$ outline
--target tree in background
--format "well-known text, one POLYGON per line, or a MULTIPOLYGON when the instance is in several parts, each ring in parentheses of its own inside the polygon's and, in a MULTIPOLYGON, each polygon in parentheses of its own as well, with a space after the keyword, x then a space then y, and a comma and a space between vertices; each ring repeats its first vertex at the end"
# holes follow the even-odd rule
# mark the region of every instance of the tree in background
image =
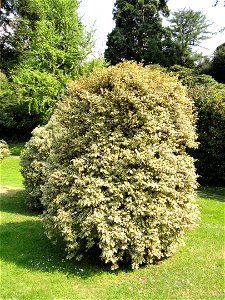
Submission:
POLYGON ((195 11, 191 9, 182 9, 173 13, 171 18, 169 19, 170 23, 170 29, 172 33, 173 39, 176 45, 176 60, 177 58, 176 64, 178 64, 187 67, 193 67, 195 62, 200 59, 203 55, 193 52, 194 48, 199 47, 201 42, 209 38, 209 33, 208 29, 210 25, 207 20, 206 16, 200 11, 195 11))
POLYGON ((1 1, 0 14, 0 30, 1 34, 0 45, 0 69, 7 74, 18 64, 20 59, 26 52, 30 47, 30 40, 31 31, 35 29, 36 21, 40 19, 40 7, 37 5, 38 1, 22 0, 5 0, 1 1))
POLYGON ((41 20, 37 22, 37 30, 32 32, 31 41, 31 49, 29 52, 29 62, 32 66, 36 65, 39 70, 44 70, 49 73, 53 74, 58 77, 66 75, 73 76, 77 76, 79 72, 79 68, 88 55, 91 51, 93 44, 91 41, 91 34, 84 31, 84 28, 79 19, 77 11, 79 1, 75 0, 50 0, 46 1, 41 1, 40 6, 42 12, 42 16, 41 20))
POLYGON ((75 0, 50 0, 44 1, 32 0, 19 0, 17 1, 5 1, 4 4, 5 9, 1 10, 5 15, 5 26, 8 30, 3 41, 5 55, 1 65, 7 65, 5 72, 8 76, 8 86, 4 88, 4 92, 0 93, 1 97, 1 101, 0 110, 5 117, 0 120, 3 131, 8 133, 17 129, 21 132, 30 132, 36 125, 45 123, 52 111, 56 102, 63 97, 66 92, 66 86, 69 81, 78 77, 81 72, 82 66, 87 56, 91 51, 92 46, 91 33, 86 33, 79 19, 77 12, 79 1, 75 0), (10 58, 10 51, 15 52, 15 58, 12 62, 10 58), (15 39, 21 40, 18 44, 13 43, 15 39), (24 25, 22 32, 20 32, 20 24, 24 25), (15 120, 10 123, 5 120, 15 120), (35 18, 32 17, 36 10, 35 18))
POLYGON ((169 13, 166 0, 117 0, 113 12, 113 18, 116 24, 112 32, 108 35, 107 48, 105 51, 105 56, 106 60, 111 62, 111 64, 115 64, 124 59, 138 61, 136 62, 144 61, 145 64, 155 63, 167 66, 173 64, 174 52, 170 38, 170 34, 162 25, 162 15, 167 17, 169 13))
POLYGON ((214 55, 212 59, 210 68, 209 72, 218 82, 225 83, 225 43, 224 43, 217 47, 214 53, 214 55))
POLYGON ((30 36, 31 40, 30 44, 30 48, 26 53, 26 57, 18 66, 12 77, 14 84, 15 82, 17 98, 27 102, 30 111, 32 107, 43 112, 50 112, 56 101, 62 97, 66 90, 66 86, 69 80, 73 79, 79 76, 80 69, 82 64, 91 50, 92 44, 90 34, 85 34, 84 29, 80 21, 77 13, 78 5, 78 1, 70 0, 49 0, 39 2, 39 8, 42 12, 42 16, 40 20, 36 22, 36 30, 32 31, 30 36))
MULTIPOLYGON (((215 0, 214 6, 218 6, 216 5, 220 2, 222 2, 222 1, 218 0, 215 0)), ((225 1, 223 1, 224 2, 224 8, 225 6, 225 1)))

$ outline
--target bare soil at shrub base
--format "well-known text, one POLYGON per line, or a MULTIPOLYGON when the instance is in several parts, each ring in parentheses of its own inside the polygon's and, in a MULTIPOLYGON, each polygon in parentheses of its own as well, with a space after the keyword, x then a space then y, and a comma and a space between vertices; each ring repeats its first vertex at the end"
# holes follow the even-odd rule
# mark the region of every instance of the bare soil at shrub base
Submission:
POLYGON ((22 190, 22 188, 10 186, 0 186, 0 194, 5 194, 10 192, 11 193, 17 192, 18 190, 22 190))

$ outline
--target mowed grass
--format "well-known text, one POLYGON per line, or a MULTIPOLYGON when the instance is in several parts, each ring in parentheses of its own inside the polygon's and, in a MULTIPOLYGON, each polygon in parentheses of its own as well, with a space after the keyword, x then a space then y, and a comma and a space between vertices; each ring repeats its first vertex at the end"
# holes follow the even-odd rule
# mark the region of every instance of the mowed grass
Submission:
POLYGON ((0 161, 0 185, 3 186, 7 186, 22 187, 22 176, 19 170, 20 170, 20 161, 18 156, 9 156, 0 161))
POLYGON ((24 148, 25 142, 22 142, 18 143, 13 143, 9 144, 9 149, 11 153, 11 156, 7 157, 0 161, 0 185, 2 186, 6 186, 23 187, 22 180, 23 182, 22 174, 21 176, 20 169, 20 161, 19 157, 21 152, 24 148))
MULTIPOLYGON (((26 195, 24 190, 13 189, 1 195, 1 226, 0 230, 1 285, 0 299, 76 299, 125 299, 154 299, 224 299, 224 210, 225 188, 209 188, 205 187, 200 190, 198 201, 201 211, 201 221, 198 228, 186 235, 186 245, 179 248, 175 256, 157 265, 146 266, 134 271, 124 268, 117 271, 112 271, 95 259, 88 258, 79 263, 72 260, 68 262, 62 244, 53 245, 45 236, 40 216, 29 211, 24 204, 26 195)), ((13 177, 4 175, 7 185, 22 186, 19 182, 18 168, 15 167, 13 177)), ((8 168, 8 164, 11 169, 13 164, 11 157, 1 161, 3 174, 8 168)), ((18 162, 14 160, 16 166, 18 162)))

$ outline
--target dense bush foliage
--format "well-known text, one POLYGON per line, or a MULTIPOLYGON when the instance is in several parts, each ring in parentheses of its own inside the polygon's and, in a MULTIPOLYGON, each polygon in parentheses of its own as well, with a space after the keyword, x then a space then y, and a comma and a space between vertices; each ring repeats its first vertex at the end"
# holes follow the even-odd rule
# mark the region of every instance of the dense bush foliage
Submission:
POLYGON ((210 68, 209 72, 218 82, 225 83, 225 43, 224 43, 217 47, 214 53, 214 55, 212 59, 210 68))
POLYGON ((91 75, 71 84, 69 96, 61 102, 46 126, 35 130, 32 138, 28 143, 22 158, 23 173, 28 190, 35 197, 40 197, 44 210, 43 218, 47 235, 53 239, 60 235, 65 240, 69 258, 74 257, 79 260, 85 252, 99 248, 103 262, 111 264, 112 269, 117 268, 120 261, 125 261, 134 268, 138 268, 141 264, 152 263, 172 255, 177 245, 181 243, 185 230, 194 227, 198 213, 198 209, 194 202, 196 186, 196 178, 193 160, 186 152, 187 147, 195 147, 194 118, 192 114, 192 104, 186 96, 185 88, 176 79, 169 76, 159 68, 154 66, 144 67, 131 62, 125 62, 116 66, 94 71, 91 75))
POLYGON ((13 74, 13 82, 5 80, 2 82, 0 90, 0 112, 1 116, 0 121, 0 135, 5 139, 10 139, 27 140, 31 135, 31 131, 39 124, 43 124, 47 122, 54 106, 54 103, 59 100, 66 91, 66 85, 61 83, 50 74, 34 70, 28 69, 17 70, 19 75, 13 74), (25 88, 24 82, 26 86, 25 88))
POLYGON ((46 169, 47 160, 52 143, 52 130, 51 125, 47 124, 46 126, 40 127, 35 128, 32 132, 33 136, 25 146, 25 151, 22 151, 21 156, 21 165, 22 167, 21 172, 24 178, 24 184, 29 196, 27 199, 27 204, 30 208, 34 210, 43 211, 43 206, 41 202, 42 193, 41 190, 41 186, 45 183, 46 179, 46 169))
POLYGON ((0 140, 0 160, 10 155, 10 151, 7 144, 4 140, 0 140))
POLYGON ((199 175, 199 179, 200 183, 218 185, 225 185, 225 85, 217 83, 211 76, 198 74, 192 69, 184 68, 179 66, 175 66, 169 69, 178 74, 179 78, 188 88, 188 95, 193 99, 198 116, 197 127, 199 148, 191 152, 196 159, 197 172, 199 175))
POLYGON ((197 129, 198 127, 198 137, 199 145, 198 149, 193 152, 194 157, 197 159, 196 164, 200 182, 206 184, 212 184, 217 186, 221 185, 225 185, 225 85, 217 84, 213 86, 198 85, 189 89, 189 95, 194 99, 198 114, 197 129))

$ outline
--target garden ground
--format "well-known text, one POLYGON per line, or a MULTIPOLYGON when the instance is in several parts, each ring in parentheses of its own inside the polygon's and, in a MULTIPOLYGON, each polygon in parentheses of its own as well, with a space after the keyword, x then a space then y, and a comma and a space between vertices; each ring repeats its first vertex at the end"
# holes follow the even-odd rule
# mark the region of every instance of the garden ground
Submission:
POLYGON ((122 300, 139 299, 224 299, 224 214, 225 188, 213 187, 202 187, 199 191, 198 203, 201 211, 201 221, 198 228, 186 235, 186 245, 179 248, 175 256, 156 265, 145 266, 135 271, 123 267, 116 271, 111 271, 109 267, 105 266, 98 261, 88 258, 78 263, 72 260, 67 261, 61 244, 52 245, 45 236, 40 216, 28 210, 24 202, 26 195, 22 185, 22 178, 19 172, 19 158, 11 156, 1 161, 1 182, 2 190, 0 195, 1 201, 1 245, 1 252, 0 256, 1 262, 1 299, 61 299, 105 299, 118 299, 122 300))

